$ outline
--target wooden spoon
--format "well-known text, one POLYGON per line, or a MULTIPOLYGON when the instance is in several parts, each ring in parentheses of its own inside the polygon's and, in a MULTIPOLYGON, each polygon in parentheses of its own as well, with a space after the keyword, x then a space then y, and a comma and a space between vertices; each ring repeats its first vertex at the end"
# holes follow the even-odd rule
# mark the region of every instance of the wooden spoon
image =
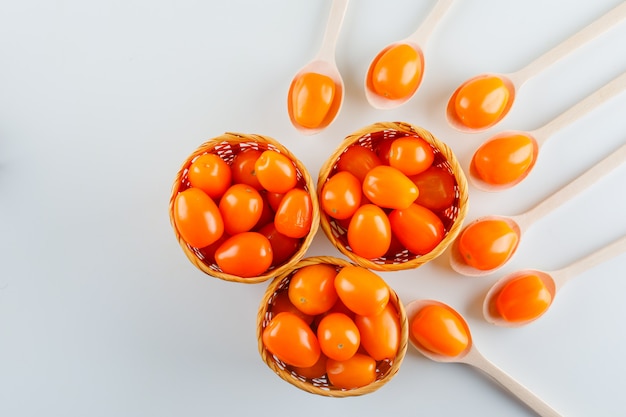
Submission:
POLYGON ((335 55, 337 41, 347 8, 349 0, 333 0, 324 36, 322 41, 322 45, 316 57, 299 71, 294 77, 291 83, 288 94, 288 111, 290 119, 295 128, 301 133, 308 135, 312 135, 318 133, 327 127, 333 122, 340 110, 344 97, 344 83, 336 64, 335 55), (335 94, 327 113, 319 125, 311 128, 300 125, 295 118, 292 97, 294 87, 302 75, 307 73, 315 73, 327 76, 333 80, 335 84, 335 94))
MULTIPOLYGON (((435 27, 444 16, 452 4, 454 0, 439 0, 426 18, 415 32, 406 38, 391 44, 382 49, 372 61, 365 79, 365 93, 368 101, 375 109, 391 109, 399 106, 403 104, 413 97, 419 86, 423 77, 424 71, 424 48, 435 27), (420 62, 417 71, 418 71, 416 83, 411 93, 399 98, 391 98, 378 94, 374 88, 372 80, 375 67, 381 57, 387 52, 398 45, 407 45, 415 50, 420 62)), ((394 80, 394 84, 400 84, 404 80, 394 80)), ((397 62, 398 68, 407 63, 401 62, 397 62)))
POLYGON ((524 232, 537 221, 594 184, 614 169, 626 161, 626 143, 618 149, 564 187, 551 195, 543 201, 524 213, 514 216, 485 216, 475 220, 464 228, 453 242, 450 251, 450 265, 458 273, 469 276, 481 276, 489 274, 497 270, 509 261, 517 250, 517 245, 512 251, 508 259, 500 265, 492 269, 486 270, 477 269, 467 264, 459 253, 458 242, 466 228, 478 222, 489 220, 500 220, 506 222, 515 232, 518 236, 518 245, 524 232))
POLYGON ((491 323, 499 326, 508 327, 519 327, 531 323, 543 315, 548 309, 544 310, 544 312, 529 320, 521 321, 509 321, 504 319, 498 311, 495 303, 499 293, 506 284, 517 278, 522 276, 533 275, 537 276, 543 283, 551 296, 550 307, 556 294, 560 288, 572 278, 620 254, 626 252, 626 236, 623 237, 575 262, 564 268, 552 271, 542 271, 530 269, 518 271, 508 275, 502 278, 495 283, 486 294, 483 304, 483 314, 486 320, 491 323))
POLYGON ((415 300, 406 305, 406 313, 409 325, 417 313, 423 308, 430 305, 436 305, 445 308, 450 312, 454 314, 458 320, 464 327, 469 339, 466 349, 456 356, 448 356, 435 353, 421 345, 421 344, 410 330, 409 335, 409 339, 414 347, 422 354, 429 359, 439 362, 447 362, 462 363, 470 365, 482 371, 491 377, 505 388, 540 416, 559 416, 561 415, 535 394, 523 385, 501 369, 485 358, 474 345, 469 327, 465 319, 457 312, 449 306, 438 301, 432 300, 415 300))
POLYGON ((509 112, 515 100, 516 93, 526 81, 578 48, 597 37, 626 18, 626 2, 623 2, 577 33, 553 48, 518 71, 507 74, 483 74, 469 79, 456 89, 449 100, 446 112, 448 121, 452 127, 467 133, 475 133, 490 128, 502 120, 509 112), (507 101, 503 105, 502 111, 494 121, 486 125, 471 127, 461 121, 455 109, 456 96, 462 88, 486 76, 496 77, 502 80, 509 93, 507 101))
POLYGON ((585 115, 624 91, 626 88, 626 73, 623 73, 596 91, 543 126, 534 130, 528 132, 512 130, 503 132, 494 136, 490 139, 484 142, 473 155, 469 168, 469 176, 472 183, 475 187, 483 191, 492 192, 500 191, 511 188, 524 180, 532 170, 536 162, 539 151, 546 141, 557 132, 585 115), (483 147, 494 141, 511 139, 514 135, 520 135, 529 138, 533 147, 533 153, 531 163, 524 172, 518 177, 514 181, 502 184, 495 184, 484 181, 477 171, 475 161, 477 152, 483 147))

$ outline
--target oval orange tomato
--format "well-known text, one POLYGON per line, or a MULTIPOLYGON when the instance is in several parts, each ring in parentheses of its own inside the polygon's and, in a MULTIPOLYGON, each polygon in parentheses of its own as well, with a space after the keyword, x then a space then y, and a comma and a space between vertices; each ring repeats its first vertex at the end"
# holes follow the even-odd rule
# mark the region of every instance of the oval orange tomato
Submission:
POLYGON ((319 323, 317 329, 317 335, 321 350, 327 357, 339 361, 343 361, 352 357, 357 351, 360 345, 360 334, 356 325, 352 319, 345 314, 336 312, 328 314, 323 317, 319 323))
POLYGON ((454 108, 459 121, 467 127, 478 129, 485 128, 497 122, 507 106, 510 93, 507 87, 501 78, 497 76, 486 75, 469 81, 459 89, 456 95, 454 103, 454 108))
POLYGON ((234 184, 226 190, 219 203, 219 209, 223 219, 226 232, 231 235, 251 230, 258 222, 263 212, 263 199, 257 190, 250 186, 245 184, 234 184))
POLYGON ((462 321, 455 312, 444 306, 438 305, 427 305, 419 310, 411 320, 410 325, 411 337, 423 348, 434 353, 450 357, 455 357, 462 353, 468 346, 470 341, 470 336, 465 326, 462 321))
POLYGON ((391 241, 392 234, 389 220, 385 212, 379 207, 373 204, 365 204, 359 207, 351 219, 348 227, 347 238, 349 246, 354 253, 367 259, 371 259, 383 256, 388 251, 391 241))
POLYGON ((396 138, 390 145, 388 157, 389 165, 397 169, 408 176, 419 174, 431 166, 434 160, 434 151, 432 147, 427 141, 420 137, 415 137, 396 138))
POLYGON ((325 75, 312 72, 301 74, 296 80, 292 88, 290 100, 293 117, 296 123, 301 126, 312 129, 318 127, 324 123, 332 106, 335 97, 336 85, 333 79, 325 75))
POLYGON ((298 374, 306 378, 311 379, 321 378, 326 375, 327 358, 322 352, 317 362, 313 366, 307 367, 293 367, 294 371, 298 374))
POLYGON ((389 219, 392 232, 397 239, 411 252, 418 255, 424 255, 432 251, 443 239, 445 232, 444 226, 440 218, 430 210, 417 204, 411 204, 408 208, 400 210, 393 210, 389 215, 389 219))
POLYGON ((535 146, 533 141, 529 136, 516 134, 514 135, 500 137, 490 140, 479 147, 473 157, 473 164, 478 175, 483 181, 491 184, 500 185, 512 183, 522 177, 533 163, 535 146))
POLYGON ((350 310, 359 315, 366 316, 380 314, 388 303, 390 295, 389 288, 386 283, 380 276, 364 267, 356 266, 344 266, 337 274, 334 281, 334 285, 337 295, 341 300, 350 310))
POLYGON ((255 232, 243 232, 232 236, 225 241, 215 252, 215 261, 222 271, 226 273, 242 277, 253 277, 261 275, 270 267, 273 257, 272 247, 268 239, 259 233, 255 232))
POLYGON ((295 166, 287 156, 279 152, 272 150, 265 150, 255 162, 255 171, 257 178, 264 189, 270 192, 281 193, 285 193, 296 186, 297 182, 297 171, 295 166))
POLYGON ((382 162, 378 155, 372 150, 364 146, 357 144, 353 144, 346 149, 340 156, 337 162, 337 171, 347 171, 351 173, 361 182, 363 181, 367 173, 373 168, 382 164, 382 162))
POLYGON ((409 178, 418 186, 419 194, 415 203, 434 211, 441 211, 446 209, 452 205, 456 197, 456 181, 453 175, 447 169, 434 166, 432 166, 422 172, 409 178))
POLYGON ((293 188, 284 195, 275 214, 274 221, 276 228, 280 233, 293 238, 303 238, 308 234, 311 228, 313 219, 313 208, 311 198, 308 192, 299 188, 293 188))
POLYGON ((388 303, 380 314, 364 316, 360 315, 355 316, 354 321, 359 331, 361 338, 361 345, 370 356, 378 361, 386 359, 393 359, 396 355, 400 344, 401 334, 400 318, 395 308, 391 303, 388 303))
POLYGON ((515 250, 519 240, 519 236, 506 221, 498 219, 487 219, 470 224, 459 236, 458 249, 466 264, 480 270, 489 270, 497 268, 506 262, 515 250))
POLYGON ((387 49, 376 59, 375 63, 370 75, 370 82, 375 92, 379 95, 392 100, 407 98, 415 92, 421 81, 423 70, 423 63, 420 55, 414 48, 407 44, 399 44, 387 49))
POLYGON ((362 193, 361 184, 354 175, 347 171, 341 171, 334 175, 323 185, 320 196, 320 201, 322 208, 326 214, 336 219, 345 219, 351 217, 361 204, 361 197, 362 193))
POLYGON ((334 286, 334 282, 337 272, 333 266, 326 264, 316 264, 305 266, 297 270, 293 275, 289 283, 288 292, 289 298, 296 308, 305 313, 311 315, 316 315, 321 314, 327 311, 334 305, 337 300, 338 296, 334 286))
POLYGON ((321 353, 319 343, 315 335, 306 322, 294 314, 287 312, 281 312, 272 318, 267 326, 263 329, 262 336, 263 343, 267 350, 287 364, 297 367, 312 367, 318 360, 321 353))
POLYGON ((209 153, 200 155, 190 164, 188 172, 188 178, 192 187, 200 189, 212 198, 218 198, 226 191, 231 184, 232 176, 230 166, 216 154, 209 153))
POLYGON ((234 158, 231 164, 232 180, 235 183, 240 183, 249 185, 257 190, 261 190, 263 188, 259 182, 256 175, 255 166, 256 161, 261 155, 263 151, 256 149, 250 148, 240 151, 234 158))
POLYGON ((305 314, 294 306, 290 300, 288 295, 288 291, 280 291, 274 298, 272 302, 271 311, 273 317, 277 315, 282 312, 289 312, 294 314, 298 316, 302 319, 309 325, 313 322, 314 316, 305 314))
POLYGON ((396 209, 401 209, 406 208, 412 204, 418 196, 419 192, 417 186, 404 174, 399 170, 390 166, 384 165, 379 165, 370 170, 365 177, 362 186, 363 194, 373 203, 380 207, 396 209))
POLYGON ((176 195, 173 210, 174 223, 183 240, 193 247, 200 248, 208 246, 215 242, 222 236, 224 229, 224 223, 218 207, 215 203, 206 193, 199 189, 195 188, 189 188, 176 195))
POLYGON ((257 231, 266 237, 271 244, 273 255, 272 265, 275 266, 280 265, 289 260, 298 250, 301 246, 301 240, 297 238, 293 238, 282 234, 278 232, 273 222, 269 222, 257 231))
POLYGON ((329 358, 326 365, 327 375, 331 384, 336 387, 346 389, 352 389, 362 387, 373 383, 376 379, 376 361, 368 355, 357 353, 349 359, 344 361, 337 361, 329 358))
POLYGON ((542 315, 548 308, 552 301, 552 295, 541 278, 534 274, 528 274, 519 276, 506 283, 499 292, 496 298, 496 310, 504 320, 511 322, 522 322, 535 319, 542 315))

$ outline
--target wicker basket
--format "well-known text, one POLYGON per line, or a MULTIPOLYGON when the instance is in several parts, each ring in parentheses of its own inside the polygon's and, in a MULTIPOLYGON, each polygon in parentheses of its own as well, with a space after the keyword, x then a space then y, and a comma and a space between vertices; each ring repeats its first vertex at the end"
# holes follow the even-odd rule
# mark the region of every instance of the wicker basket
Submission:
POLYGON ((367 259, 356 254, 350 249, 347 239, 347 230, 331 217, 327 216, 322 210, 321 217, 321 227, 331 243, 350 259, 359 265, 373 270, 386 271, 403 270, 416 268, 440 255, 456 237, 460 231, 467 211, 468 203, 468 189, 466 177, 461 167, 451 149, 425 129, 402 122, 382 122, 370 125, 348 136, 323 165, 320 170, 317 186, 318 195, 321 195, 322 188, 325 183, 336 171, 338 159, 347 148, 354 145, 366 147, 373 150, 383 141, 409 136, 418 136, 425 140, 432 146, 435 153, 434 165, 447 170, 453 175, 456 181, 456 196, 453 204, 440 215, 444 224, 446 233, 442 241, 430 252, 421 256, 412 253, 405 249, 394 254, 374 259, 367 259))
POLYGON ((225 133, 202 144, 185 160, 177 174, 173 184, 169 207, 170 221, 177 239, 187 258, 199 269, 209 275, 223 280, 244 283, 257 283, 266 281, 289 271, 303 257, 310 245, 319 227, 320 212, 314 182, 305 167, 293 154, 277 141, 269 137, 255 134, 225 133), (297 174, 298 184, 308 191, 311 198, 313 210, 312 226, 309 232, 301 241, 300 247, 293 256, 282 264, 270 268, 262 275, 254 277, 241 277, 223 272, 213 261, 209 261, 202 253, 202 251, 189 245, 183 240, 174 223, 173 208, 175 198, 178 193, 190 187, 187 175, 189 167, 198 156, 209 153, 217 154, 225 161, 230 164, 237 154, 247 149, 266 150, 271 150, 279 152, 287 156, 295 165, 297 174))
POLYGON ((408 344, 408 324, 405 309, 397 295, 390 287, 390 297, 389 301, 395 308, 399 316, 401 332, 399 347, 394 360, 377 361, 377 378, 375 382, 362 387, 348 390, 333 387, 325 376, 320 378, 310 379, 298 373, 290 366, 284 363, 271 354, 265 347, 262 341, 263 330, 269 323, 272 317, 272 308, 274 299, 283 291, 287 291, 292 276, 297 270, 306 266, 318 264, 326 264, 334 266, 338 269, 355 264, 342 259, 326 256, 304 258, 297 263, 292 271, 283 274, 275 278, 269 285, 261 302, 257 318, 257 335, 259 352, 263 360, 279 377, 300 389, 314 394, 331 397, 344 397, 364 395, 375 391, 396 375, 405 356, 408 344))

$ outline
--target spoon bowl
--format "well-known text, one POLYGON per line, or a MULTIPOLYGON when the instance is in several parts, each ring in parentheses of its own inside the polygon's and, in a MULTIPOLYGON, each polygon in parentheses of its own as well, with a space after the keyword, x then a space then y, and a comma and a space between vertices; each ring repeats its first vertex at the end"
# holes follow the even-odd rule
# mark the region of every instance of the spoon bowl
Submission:
MULTIPOLYGON (((414 348, 427 358, 437 362, 462 363, 472 366, 484 372, 518 398, 522 402, 541 416, 560 416, 560 414, 535 394, 527 388, 484 357, 476 347, 472 339, 469 327, 465 319, 451 307, 441 302, 434 300, 414 300, 407 304, 405 308, 409 327, 409 339, 414 348), (423 309, 430 306, 437 306, 451 314, 462 327, 467 336, 467 347, 454 356, 449 356, 433 352, 421 344, 412 330, 411 324, 418 313, 423 309)), ((446 323, 442 328, 442 332, 450 332, 450 326, 446 323)))
POLYGON ((466 81, 454 91, 449 100, 446 110, 446 115, 450 125, 460 131, 467 133, 476 133, 494 126, 506 117, 514 103, 517 94, 524 83, 534 76, 559 60, 600 35, 626 18, 626 3, 623 2, 581 30, 519 70, 508 74, 485 74, 474 77, 466 81), (484 113, 489 116, 476 120, 470 121, 466 118, 459 117, 457 110, 457 102, 468 105, 467 98, 471 97, 471 113, 484 113), (471 94, 460 94, 464 88, 476 86, 487 78, 494 80, 499 80, 500 87, 505 86, 496 90, 480 88, 475 88, 471 94), (501 94, 504 90, 508 92, 508 98, 501 94))
MULTIPOLYGON (((483 315, 486 321, 492 324, 503 327, 520 327, 528 324, 542 317, 548 310, 552 304, 557 293, 568 280, 597 265, 625 252, 626 252, 626 235, 615 241, 563 268, 555 271, 544 271, 529 269, 518 271, 505 276, 495 282, 486 294, 483 303, 483 315), (498 308, 497 303, 498 298, 504 288, 513 281, 526 276, 537 276, 550 295, 550 301, 545 309, 539 314, 525 320, 513 321, 504 318, 498 308)), ((531 299, 516 299, 517 303, 528 303, 534 301, 531 299)))
POLYGON ((317 134, 330 125, 336 118, 342 106, 344 97, 344 83, 335 59, 335 49, 348 4, 349 0, 333 0, 322 44, 316 57, 297 72, 292 81, 289 88, 287 102, 288 113, 291 122, 298 132, 307 135, 317 134), (301 87, 299 83, 305 74, 316 74, 324 81, 330 80, 334 86, 325 85, 315 88, 309 86, 301 87), (304 102, 311 101, 304 105, 308 111, 319 112, 321 108, 322 114, 316 115, 312 123, 303 123, 299 120, 300 110, 295 107, 301 106, 300 99, 304 102))
POLYGON ((365 80, 365 95, 371 106, 377 109, 390 109, 395 108, 405 103, 412 98, 419 87, 423 78, 425 65, 424 50, 427 41, 435 27, 443 17, 452 4, 454 0, 439 0, 417 30, 405 39, 389 44, 379 52, 371 62, 365 80), (397 86, 402 85, 401 93, 389 94, 378 90, 375 84, 377 65, 397 48, 407 46, 411 49, 405 49, 405 53, 392 57, 388 57, 396 67, 396 71, 385 71, 385 81, 397 86), (407 52, 413 56, 407 58, 407 52))
MULTIPOLYGON (((548 197, 524 213, 513 216, 483 216, 473 221, 464 227, 450 246, 450 266, 458 273, 468 276, 483 276, 494 272, 509 262, 516 252, 523 235, 534 223, 553 211, 596 183, 613 170, 626 161, 626 143, 565 186, 548 197), (479 269, 468 264, 461 254, 459 241, 463 239, 468 228, 490 220, 503 221, 517 236, 517 241, 508 250, 507 256, 496 266, 491 268, 479 269)), ((490 241, 488 236, 481 237, 481 242, 503 252, 498 239, 490 241)))
POLYGON ((626 90, 626 73, 623 73, 540 128, 528 132, 511 130, 499 133, 486 141, 477 149, 472 157, 469 168, 469 175, 471 183, 477 188, 483 191, 490 192, 502 191, 513 187, 523 181, 530 173, 534 167, 538 157, 540 149, 550 137, 566 126, 581 118, 601 105, 626 90), (519 142, 520 136, 530 141, 532 148, 527 160, 522 158, 525 153, 523 147, 528 145, 523 141, 519 142), (477 167, 477 159, 483 163, 488 158, 482 173, 477 167), (492 152, 494 147, 507 150, 488 156, 483 155, 492 152), (494 181, 494 176, 502 177, 494 181), (492 151, 486 150, 492 145, 492 151), (511 169, 515 172, 508 173, 511 169))

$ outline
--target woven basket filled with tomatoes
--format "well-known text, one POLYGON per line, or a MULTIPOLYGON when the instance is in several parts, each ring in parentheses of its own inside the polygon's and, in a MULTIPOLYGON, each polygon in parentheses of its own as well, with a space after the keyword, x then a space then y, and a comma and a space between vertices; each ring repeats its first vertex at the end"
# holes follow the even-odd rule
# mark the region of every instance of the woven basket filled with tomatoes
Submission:
POLYGON ((254 134, 226 133, 202 144, 185 160, 175 178, 169 205, 170 220, 177 239, 187 258, 199 269, 207 274, 224 280, 245 283, 260 283, 289 271, 304 255, 310 245, 319 226, 319 207, 314 184, 304 165, 287 149, 273 138, 254 134))
POLYGON ((292 270, 277 277, 270 283, 261 302, 257 318, 258 349, 263 360, 272 371, 291 384, 305 391, 322 396, 339 397, 357 396, 375 391, 395 376, 405 356, 408 340, 408 328, 405 310, 397 295, 380 276, 370 270, 343 259, 325 256, 303 258, 292 270))
POLYGON ((381 122, 366 127, 348 136, 323 165, 320 170, 317 186, 322 229, 330 241, 345 255, 357 264, 373 270, 390 271, 416 268, 440 255, 459 233, 467 211, 468 193, 466 178, 452 150, 425 129, 402 122, 381 122))

